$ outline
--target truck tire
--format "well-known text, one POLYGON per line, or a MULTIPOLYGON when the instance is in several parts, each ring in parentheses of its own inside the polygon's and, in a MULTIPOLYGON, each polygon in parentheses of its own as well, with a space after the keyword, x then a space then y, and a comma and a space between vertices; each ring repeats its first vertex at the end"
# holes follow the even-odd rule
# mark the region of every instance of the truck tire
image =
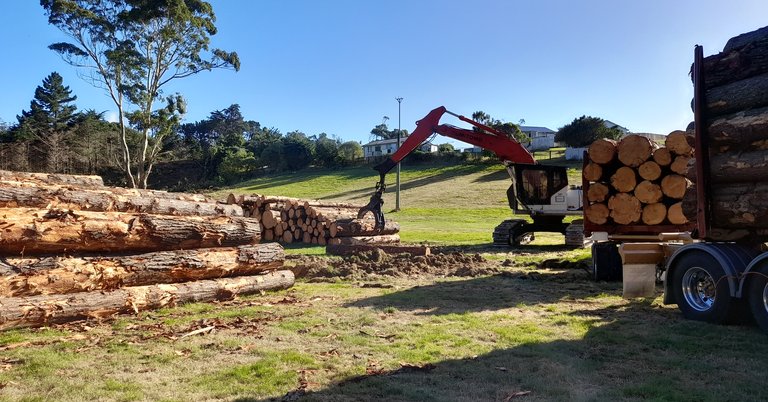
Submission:
POLYGON ((768 333, 768 267, 762 266, 753 271, 749 275, 747 285, 747 298, 750 309, 755 322, 762 331, 768 333))
POLYGON ((715 323, 723 323, 727 318, 731 309, 732 301, 726 276, 725 271, 715 259, 706 252, 698 251, 692 251, 682 256, 675 262, 672 281, 672 290, 679 308, 686 319, 715 323))

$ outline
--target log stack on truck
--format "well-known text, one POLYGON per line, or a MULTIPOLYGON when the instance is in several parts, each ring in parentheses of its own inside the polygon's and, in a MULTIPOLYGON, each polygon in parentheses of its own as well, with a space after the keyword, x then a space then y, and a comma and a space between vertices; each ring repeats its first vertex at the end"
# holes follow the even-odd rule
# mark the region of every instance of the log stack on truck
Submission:
POLYGON ((120 313, 132 313, 189 302, 229 299, 236 295, 290 287, 294 280, 293 272, 283 269, 284 252, 280 244, 261 244, 260 222, 244 216, 240 207, 218 203, 200 195, 105 187, 98 176, 50 175, 0 171, 0 329, 46 325, 93 317, 104 318, 120 313))
MULTIPOLYGON (((730 39, 721 53, 704 58, 702 46, 696 46, 692 71, 694 90, 693 108, 694 154, 689 177, 692 185, 683 198, 683 213, 694 224, 690 235, 697 241, 674 245, 672 255, 659 253, 657 261, 664 280, 664 303, 678 305, 685 318, 715 323, 731 321, 750 312, 760 328, 768 333, 768 253, 762 251, 768 235, 768 27, 730 39)), ((606 256, 593 248, 594 261, 606 260, 606 256)), ((622 255, 625 266, 630 255, 622 255)), ((663 247, 671 244, 662 242, 663 247)))

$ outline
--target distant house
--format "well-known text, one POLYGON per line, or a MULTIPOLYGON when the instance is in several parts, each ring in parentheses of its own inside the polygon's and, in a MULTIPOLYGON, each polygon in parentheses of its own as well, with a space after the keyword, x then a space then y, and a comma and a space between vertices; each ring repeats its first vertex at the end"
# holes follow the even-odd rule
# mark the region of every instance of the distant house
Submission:
POLYGON ((520 130, 528 137, 529 141, 526 146, 530 151, 545 150, 554 147, 556 132, 546 127, 534 126, 520 126, 520 130))
MULTIPOLYGON (((389 139, 372 141, 362 146, 365 159, 373 159, 392 154, 398 149, 396 137, 395 139, 389 139)), ((438 149, 437 145, 430 142, 426 142, 417 148, 423 152, 436 153, 438 149)), ((400 139, 401 145, 408 138, 406 137, 400 139)))

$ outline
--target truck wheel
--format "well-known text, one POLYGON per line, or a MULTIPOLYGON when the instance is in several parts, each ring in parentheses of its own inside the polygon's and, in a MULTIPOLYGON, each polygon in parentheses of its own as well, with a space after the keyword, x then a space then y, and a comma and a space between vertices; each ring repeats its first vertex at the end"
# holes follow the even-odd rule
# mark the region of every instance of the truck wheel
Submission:
POLYGON ((753 316, 756 323, 761 330, 768 333, 768 276, 768 268, 763 266, 749 274, 749 278, 747 292, 748 303, 753 316))
POLYGON ((684 317, 688 319, 713 323, 721 323, 727 318, 732 302, 724 270, 716 260, 708 254, 703 252, 692 252, 682 256, 675 264, 673 276, 673 292, 678 305, 684 317))

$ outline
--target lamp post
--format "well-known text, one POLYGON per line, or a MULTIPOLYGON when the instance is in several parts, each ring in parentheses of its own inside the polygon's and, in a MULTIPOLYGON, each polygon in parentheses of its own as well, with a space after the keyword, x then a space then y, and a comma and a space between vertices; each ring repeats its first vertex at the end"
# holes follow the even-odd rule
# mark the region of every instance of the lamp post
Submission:
MULTIPOLYGON (((396 176, 396 190, 395 211, 400 211, 400 164, 399 161, 397 165, 396 176)), ((399 149, 401 144, 401 103, 403 99, 402 97, 397 97, 396 99, 398 103, 398 122, 397 145, 397 149, 399 149)))

